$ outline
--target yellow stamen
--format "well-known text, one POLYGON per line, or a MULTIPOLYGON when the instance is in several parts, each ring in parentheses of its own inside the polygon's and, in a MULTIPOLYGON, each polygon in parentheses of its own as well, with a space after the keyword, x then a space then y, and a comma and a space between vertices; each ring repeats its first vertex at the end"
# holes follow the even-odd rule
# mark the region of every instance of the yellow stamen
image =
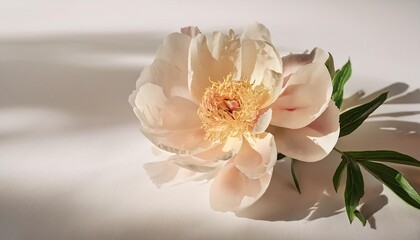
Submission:
POLYGON ((214 82, 210 80, 212 86, 207 88, 203 96, 197 113, 202 122, 202 128, 205 132, 205 139, 215 143, 225 142, 228 137, 239 137, 252 131, 257 121, 260 105, 259 100, 261 97, 262 91, 266 91, 266 89, 259 91, 252 88, 252 84, 245 79, 243 80, 232 80, 232 75, 230 74, 220 82, 214 82))

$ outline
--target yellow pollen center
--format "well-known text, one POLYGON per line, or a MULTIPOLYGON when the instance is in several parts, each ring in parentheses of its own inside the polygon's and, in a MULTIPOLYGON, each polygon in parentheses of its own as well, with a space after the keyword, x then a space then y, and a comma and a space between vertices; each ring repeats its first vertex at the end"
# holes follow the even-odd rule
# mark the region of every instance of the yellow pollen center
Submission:
POLYGON ((245 80, 232 80, 232 76, 230 74, 220 82, 212 82, 212 86, 208 87, 205 91, 198 109, 198 115, 202 122, 202 128, 205 132, 205 139, 215 143, 225 142, 228 137, 239 137, 252 131, 257 121, 260 106, 259 101, 261 97, 261 91, 257 91, 252 88, 252 84, 245 80))

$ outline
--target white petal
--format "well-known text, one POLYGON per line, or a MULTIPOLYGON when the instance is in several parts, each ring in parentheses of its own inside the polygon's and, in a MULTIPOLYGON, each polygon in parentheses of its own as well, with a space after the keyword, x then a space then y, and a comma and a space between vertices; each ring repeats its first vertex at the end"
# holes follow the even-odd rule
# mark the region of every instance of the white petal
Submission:
POLYGON ((253 130, 253 134, 257 134, 265 132, 265 131, 269 125, 271 121, 272 114, 272 110, 270 109, 269 109, 266 111, 259 117, 257 122, 253 130))
POLYGON ((183 73, 185 83, 187 83, 188 59, 188 54, 191 38, 185 34, 177 33, 173 33, 168 35, 162 44, 158 49, 156 55, 156 59, 161 59, 175 66, 179 71, 183 73))
POLYGON ((282 73, 282 66, 281 61, 279 55, 274 47, 270 44, 263 41, 258 41, 246 39, 242 39, 242 66, 241 70, 242 78, 247 78, 248 80, 256 85, 262 84, 264 76, 266 69, 274 71, 278 73, 282 73))
MULTIPOLYGON (((261 107, 259 108, 265 108, 272 104, 278 98, 282 91, 283 87, 283 79, 282 74, 279 73, 272 70, 267 69, 266 68, 263 76, 262 81, 259 86, 255 86, 255 82, 254 85, 254 89, 256 89, 261 86, 263 86, 266 90, 268 89, 269 91, 266 96, 261 96, 261 107)), ((262 92, 265 93, 265 91, 262 92)))
POLYGON ((234 151, 235 148, 230 149, 230 151, 224 151, 225 145, 223 144, 218 144, 218 145, 210 147, 210 148, 199 152, 193 155, 196 157, 201 159, 213 161, 222 160, 227 160, 231 158, 235 153, 236 155, 236 151, 234 151))
POLYGON ((135 112, 140 120, 142 125, 140 129, 146 137, 161 149, 171 152, 184 154, 210 146, 210 143, 204 139, 204 132, 201 128, 201 122, 196 113, 197 109, 197 105, 189 100, 179 97, 173 97, 167 98, 164 93, 161 87, 148 83, 140 87, 135 99, 135 112))
POLYGON ((241 38, 242 46, 242 65, 241 72, 243 78, 248 78, 250 82, 254 82, 256 85, 260 85, 263 79, 266 69, 274 71, 278 73, 282 73, 282 64, 280 56, 275 48, 271 42, 271 38, 270 34, 268 30, 264 25, 257 23, 253 23, 246 27, 243 34, 241 38))
POLYGON ((233 162, 230 162, 223 167, 214 179, 210 188, 210 205, 214 210, 223 212, 230 211, 237 211, 249 206, 259 199, 263 195, 267 188, 271 179, 272 173, 272 169, 258 179, 248 179, 239 169, 234 166, 233 162))
POLYGON ((250 24, 245 27, 242 36, 243 39, 259 40, 262 41, 271 42, 271 36, 269 31, 264 25, 257 22, 255 22, 250 24))
POLYGON ((292 75, 280 95, 271 107, 273 111, 273 114, 271 124, 276 126, 295 129, 304 127, 316 119, 327 107, 331 97, 332 91, 332 87, 331 78, 327 69, 324 64, 316 63, 311 63, 299 69, 299 71, 292 75))
POLYGON ((149 176, 151 180, 157 187, 177 185, 189 181, 196 181, 207 180, 213 178, 217 173, 220 169, 224 162, 207 162, 196 159, 189 156, 177 156, 172 157, 167 160, 158 162, 154 162, 145 164, 144 167, 149 176))
POLYGON ((289 129, 270 126, 268 130, 270 132, 274 135, 278 151, 287 156, 293 158, 303 161, 312 162, 320 160, 327 156, 332 150, 336 144, 339 136, 339 111, 332 100, 330 101, 327 109, 322 114, 322 115, 309 125, 300 129, 289 129))
POLYGON ((160 86, 167 97, 175 96, 179 96, 188 99, 192 100, 193 99, 188 89, 187 71, 181 71, 177 66, 162 59, 156 58, 152 64, 144 69, 141 74, 137 82, 137 90, 132 94, 136 95, 140 87, 147 83, 151 83, 160 86))
POLYGON ((236 152, 238 150, 242 143, 243 139, 242 137, 228 137, 226 141, 223 144, 223 148, 221 149, 225 152, 229 152, 233 151, 236 152))
POLYGON ((163 150, 173 153, 180 154, 194 154, 202 151, 210 147, 211 143, 203 139, 205 134, 203 130, 199 128, 192 129, 176 130, 152 129, 142 126, 141 129, 142 133, 153 143, 158 147, 163 150))
POLYGON ((326 52, 319 48, 315 48, 308 54, 309 53, 295 54, 290 54, 286 56, 282 57, 283 66, 283 70, 284 76, 287 76, 291 74, 295 73, 303 66, 313 62, 316 62, 324 64, 328 58, 328 54, 324 53, 326 52))
POLYGON ((190 46, 188 67, 189 73, 188 75, 189 89, 196 102, 200 102, 206 88, 211 85, 209 78, 213 81, 221 81, 230 73, 235 73, 236 71, 235 63, 239 55, 240 44, 235 35, 229 36, 219 33, 214 33, 209 39, 204 35, 198 35, 197 37, 193 38, 190 46))
POLYGON ((162 109, 164 108, 167 101, 167 99, 161 87, 151 83, 147 83, 140 87, 135 98, 135 106, 139 111, 142 114, 138 116, 144 125, 153 126, 159 127, 163 125, 162 109))
POLYGON ((271 169, 275 164, 277 160, 277 153, 276 146, 273 135, 268 133, 264 133, 254 137, 250 137, 246 139, 243 143, 241 148, 237 155, 234 157, 235 165, 241 172, 251 179, 259 178, 271 169))

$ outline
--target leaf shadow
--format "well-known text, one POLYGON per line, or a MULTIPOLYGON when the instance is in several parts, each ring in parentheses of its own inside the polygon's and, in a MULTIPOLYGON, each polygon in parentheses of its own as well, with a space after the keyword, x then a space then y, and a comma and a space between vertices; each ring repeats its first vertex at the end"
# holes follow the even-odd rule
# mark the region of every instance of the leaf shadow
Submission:
POLYGON ((371 101, 379 95, 384 92, 388 92, 388 100, 383 104, 415 104, 420 103, 420 89, 416 89, 407 93, 406 91, 409 89, 409 85, 405 83, 401 82, 397 82, 385 87, 370 94, 366 95, 364 91, 360 90, 356 92, 344 100, 341 109, 343 111, 354 106, 360 105, 371 101))

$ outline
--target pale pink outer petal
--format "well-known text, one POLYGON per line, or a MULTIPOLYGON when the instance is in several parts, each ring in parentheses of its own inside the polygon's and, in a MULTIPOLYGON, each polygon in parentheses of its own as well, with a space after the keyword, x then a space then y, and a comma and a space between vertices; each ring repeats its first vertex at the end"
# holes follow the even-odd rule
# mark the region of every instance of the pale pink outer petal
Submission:
POLYGON ((187 27, 181 28, 181 33, 185 34, 191 37, 194 37, 201 33, 200 29, 196 26, 189 26, 187 27))
POLYGON ((219 32, 215 32, 211 36, 207 36, 200 34, 192 39, 189 51, 189 57, 188 68, 189 72, 188 77, 189 89, 191 94, 197 103, 199 103, 207 87, 211 86, 209 79, 216 82, 221 81, 230 73, 234 74, 237 70, 236 65, 239 56, 240 44, 239 38, 231 31, 229 35, 226 35, 219 32))
POLYGON ((304 127, 316 119, 327 107, 331 97, 332 91, 332 86, 330 74, 324 64, 318 63, 311 63, 302 67, 294 74, 292 74, 285 87, 278 98, 271 106, 273 112, 271 124, 276 126, 295 129, 304 127))
POLYGON ((240 150, 237 155, 232 158, 220 171, 214 179, 210 189, 210 204, 213 209, 219 211, 237 211, 249 206, 259 199, 263 195, 267 188, 271 179, 273 168, 277 160, 277 152, 273 136, 268 133, 264 133, 252 138, 250 137, 245 139, 240 150))
POLYGON ((304 52, 306 53, 298 54, 290 54, 283 57, 282 56, 283 68, 283 72, 285 77, 296 72, 303 66, 313 62, 325 63, 328 58, 328 54, 324 53, 326 52, 319 48, 314 48, 310 53, 304 52))
POLYGON ((183 183, 189 181, 199 181, 212 179, 214 177, 224 164, 224 161, 207 161, 195 158, 191 156, 186 156, 174 155, 176 156, 171 156, 168 160, 156 162, 148 163, 145 164, 144 167, 152 182, 158 187, 171 186, 183 183))
POLYGON ((280 56, 275 48, 272 44, 270 34, 267 28, 263 24, 255 23, 246 27, 241 38, 242 46, 241 56, 242 60, 242 65, 241 70, 242 78, 247 78, 248 80, 256 85, 262 84, 266 70, 266 69, 274 71, 280 74, 282 73, 282 62, 280 56))
POLYGON ((245 138, 245 139, 239 152, 234 158, 235 166, 244 174, 251 179, 255 179, 260 177, 263 175, 274 166, 277 160, 277 151, 275 141, 273 135, 267 133, 263 133, 255 136, 245 138))
POLYGON ((309 125, 300 129, 290 129, 271 126, 267 130, 274 135, 278 151, 287 156, 301 161, 312 162, 320 160, 327 156, 332 150, 336 144, 339 136, 340 127, 339 126, 339 111, 332 100, 330 101, 327 109, 322 114, 322 115, 309 125))
POLYGON ((211 207, 215 210, 224 212, 229 211, 238 211, 251 205, 261 197, 268 187, 272 176, 272 168, 259 178, 254 179, 250 179, 237 168, 235 166, 233 161, 228 161, 230 162, 220 170, 212 182, 210 189, 210 199, 209 199, 211 207))

